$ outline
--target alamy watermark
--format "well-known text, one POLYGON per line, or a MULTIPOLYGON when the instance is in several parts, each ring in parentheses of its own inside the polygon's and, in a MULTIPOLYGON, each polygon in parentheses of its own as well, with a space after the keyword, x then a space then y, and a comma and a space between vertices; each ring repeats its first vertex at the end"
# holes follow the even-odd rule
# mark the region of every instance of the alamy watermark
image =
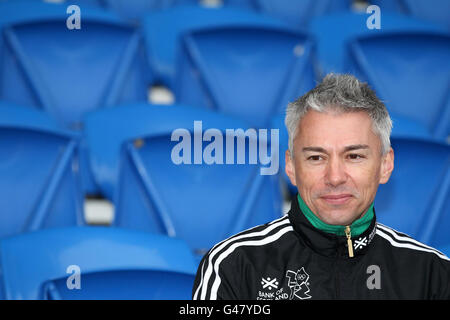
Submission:
POLYGON ((77 265, 69 265, 66 270, 66 273, 71 275, 67 277, 66 284, 66 285, 69 290, 75 290, 73 289, 80 290, 81 288, 81 270, 79 266, 77 265))
POLYGON ((381 29, 381 11, 379 6, 375 5, 371 5, 367 7, 366 12, 368 14, 372 14, 367 18, 366 22, 366 25, 368 29, 381 29))
POLYGON ((69 5, 66 10, 66 13, 71 15, 67 18, 66 23, 66 25, 69 30, 74 30, 72 29, 80 30, 81 28, 81 11, 79 6, 75 5, 69 5))
POLYGON ((367 279, 366 284, 366 285, 369 290, 379 289, 377 290, 381 289, 381 270, 379 266, 377 265, 371 265, 367 267, 366 273, 370 275, 367 279))
POLYGON ((270 140, 268 129, 255 129, 251 128, 244 131, 243 129, 225 129, 225 138, 222 130, 212 128, 208 129, 203 132, 203 125, 202 121, 194 121, 193 138, 190 131, 183 128, 179 128, 173 131, 171 135, 171 141, 179 142, 172 148, 171 155, 172 162, 177 165, 206 164, 211 165, 215 164, 222 165, 246 164, 248 157, 248 164, 261 164, 260 175, 274 175, 278 173, 279 167, 279 129, 270 129, 270 140), (203 148, 203 142, 209 143, 203 148), (270 155, 268 151, 270 145, 270 155), (248 147, 246 142, 248 139, 248 147))

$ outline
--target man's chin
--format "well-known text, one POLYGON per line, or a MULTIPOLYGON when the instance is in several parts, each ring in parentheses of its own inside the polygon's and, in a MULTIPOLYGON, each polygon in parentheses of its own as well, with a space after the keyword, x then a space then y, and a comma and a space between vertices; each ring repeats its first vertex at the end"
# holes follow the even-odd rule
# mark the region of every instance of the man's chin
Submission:
POLYGON ((322 213, 317 217, 327 224, 332 225, 346 226, 351 224, 357 218, 353 213, 349 213, 349 212, 348 208, 347 210, 342 210, 322 211, 322 213))

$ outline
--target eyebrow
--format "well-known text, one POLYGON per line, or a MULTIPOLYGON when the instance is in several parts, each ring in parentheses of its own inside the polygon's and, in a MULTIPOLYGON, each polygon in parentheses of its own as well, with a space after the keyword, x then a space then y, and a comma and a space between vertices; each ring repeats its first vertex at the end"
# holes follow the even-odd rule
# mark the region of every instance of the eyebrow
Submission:
POLYGON ((356 145, 351 145, 344 148, 344 152, 352 151, 354 150, 365 149, 369 149, 369 146, 364 144, 360 144, 356 145))
MULTIPOLYGON (((369 146, 364 144, 356 144, 358 145, 353 145, 347 146, 344 148, 344 152, 352 151, 362 149, 369 149, 369 146)), ((302 152, 316 152, 323 153, 327 154, 327 152, 324 148, 320 147, 316 147, 312 146, 314 147, 306 147, 302 148, 302 152)))

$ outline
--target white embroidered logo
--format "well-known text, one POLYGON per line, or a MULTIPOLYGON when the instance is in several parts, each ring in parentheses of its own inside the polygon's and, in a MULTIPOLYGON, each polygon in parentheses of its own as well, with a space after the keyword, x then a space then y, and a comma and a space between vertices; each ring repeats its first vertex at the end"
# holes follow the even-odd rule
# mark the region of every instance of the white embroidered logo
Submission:
POLYGON ((354 248, 355 250, 361 247, 361 248, 367 246, 367 239, 366 237, 362 238, 360 237, 359 239, 354 241, 354 248))
POLYGON ((303 300, 304 299, 308 299, 312 297, 308 293, 310 292, 309 285, 308 279, 309 281, 309 276, 303 267, 296 272, 289 270, 287 271, 286 276, 288 279, 288 285, 291 291, 289 298, 291 300, 295 298, 303 300))
POLYGON ((261 284, 263 285, 263 289, 269 288, 268 289, 270 290, 279 288, 278 287, 279 283, 276 278, 272 279, 269 277, 265 278, 267 279, 262 278, 261 284))

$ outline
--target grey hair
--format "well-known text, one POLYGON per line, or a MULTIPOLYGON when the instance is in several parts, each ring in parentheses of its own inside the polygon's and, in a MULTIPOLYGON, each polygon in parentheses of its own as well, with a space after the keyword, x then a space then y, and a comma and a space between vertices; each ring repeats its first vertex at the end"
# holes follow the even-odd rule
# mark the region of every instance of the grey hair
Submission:
POLYGON ((286 112, 285 123, 289 136, 289 149, 292 158, 293 154, 293 142, 296 136, 299 123, 308 110, 314 110, 320 112, 325 112, 329 110, 340 112, 354 112, 363 111, 367 112, 372 121, 372 130, 381 139, 381 152, 384 156, 390 149, 390 136, 392 128, 392 121, 384 104, 376 95, 374 91, 366 83, 359 81, 356 77, 346 74, 337 74, 329 73, 317 86, 295 101, 288 104, 286 112))

